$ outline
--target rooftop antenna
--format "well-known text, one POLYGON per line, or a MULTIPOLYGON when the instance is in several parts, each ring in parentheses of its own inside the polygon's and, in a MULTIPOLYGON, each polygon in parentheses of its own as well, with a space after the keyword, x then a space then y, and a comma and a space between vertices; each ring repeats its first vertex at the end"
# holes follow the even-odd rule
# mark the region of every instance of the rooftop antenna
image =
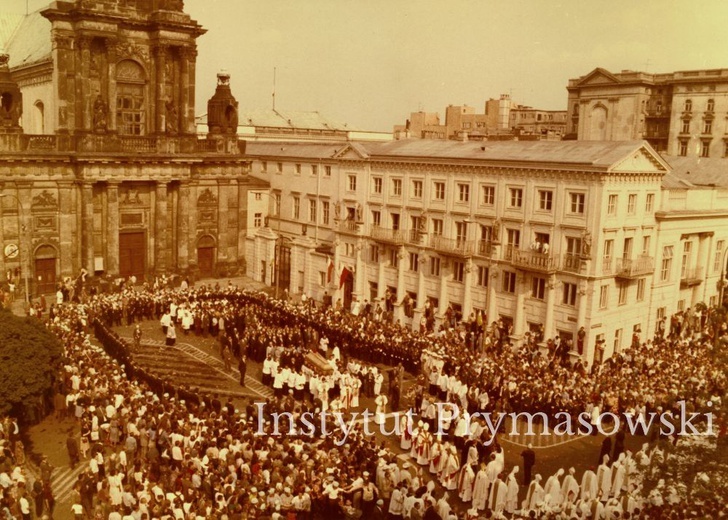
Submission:
POLYGON ((649 70, 651 60, 648 58, 645 63, 645 72, 648 72, 649 70))
POLYGON ((272 102, 272 108, 274 112, 276 108, 275 105, 275 98, 276 78, 276 67, 274 67, 273 82, 272 102))

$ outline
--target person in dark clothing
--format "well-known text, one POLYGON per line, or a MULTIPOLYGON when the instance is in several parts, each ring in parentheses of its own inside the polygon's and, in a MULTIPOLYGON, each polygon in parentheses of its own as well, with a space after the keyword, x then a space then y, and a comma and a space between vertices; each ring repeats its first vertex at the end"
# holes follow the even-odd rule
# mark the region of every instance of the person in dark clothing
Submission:
POLYGON ((79 462, 79 446, 77 441, 74 436, 73 431, 70 431, 66 440, 67 449, 69 457, 71 469, 79 462))
POLYGON ((610 455, 612 447, 612 442, 611 437, 605 437, 605 439, 603 440, 598 460, 597 466, 601 464, 605 455, 610 455))
POLYGON ((240 385, 243 387, 246 387, 245 380, 247 368, 247 359, 244 354, 240 357, 238 365, 238 369, 240 373, 240 385))
POLYGON ((618 460, 620 454, 624 452, 625 444, 625 431, 623 426, 615 435, 614 446, 614 454, 612 460, 614 461, 618 460))
POLYGON ((521 457, 523 458, 524 474, 524 478, 523 485, 528 486, 531 481, 531 477, 532 469, 536 462, 536 456, 531 444, 529 443, 526 450, 522 450, 521 457))

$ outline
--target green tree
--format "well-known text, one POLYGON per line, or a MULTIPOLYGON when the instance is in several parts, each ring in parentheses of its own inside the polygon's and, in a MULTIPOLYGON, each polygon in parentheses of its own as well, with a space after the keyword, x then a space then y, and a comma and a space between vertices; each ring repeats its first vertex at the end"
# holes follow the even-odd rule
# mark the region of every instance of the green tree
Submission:
POLYGON ((51 389, 62 353, 60 340, 35 318, 23 318, 15 316, 5 308, 0 312, 0 415, 9 413, 13 408, 17 410, 30 403, 35 403, 51 389))

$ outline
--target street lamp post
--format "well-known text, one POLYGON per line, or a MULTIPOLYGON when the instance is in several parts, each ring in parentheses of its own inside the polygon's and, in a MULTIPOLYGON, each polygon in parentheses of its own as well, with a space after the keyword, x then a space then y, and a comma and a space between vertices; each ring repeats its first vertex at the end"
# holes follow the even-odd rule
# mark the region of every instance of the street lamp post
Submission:
POLYGON ((18 216, 19 214, 19 227, 18 232, 21 273, 24 277, 25 281, 24 283, 25 289, 25 299, 26 303, 30 303, 29 282, 29 261, 28 257, 30 250, 26 255, 26 262, 23 261, 23 251, 24 249, 23 244, 25 240, 23 238, 23 232, 25 229, 25 223, 24 225, 25 215, 24 208, 21 201, 16 195, 7 193, 0 193, 0 198, 9 197, 15 199, 19 209, 18 216))

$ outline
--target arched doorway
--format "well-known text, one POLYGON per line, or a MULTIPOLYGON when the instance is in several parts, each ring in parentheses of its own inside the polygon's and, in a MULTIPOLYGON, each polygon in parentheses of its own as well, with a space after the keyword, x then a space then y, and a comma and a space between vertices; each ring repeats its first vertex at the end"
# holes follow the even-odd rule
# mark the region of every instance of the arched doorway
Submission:
POLYGON ((213 277, 215 269, 215 241, 211 236, 205 235, 199 239, 197 247, 197 261, 200 276, 206 278, 213 277))
POLYGON ((36 249, 34 257, 35 264, 34 269, 36 284, 36 295, 56 292, 56 269, 57 259, 56 250, 53 246, 47 245, 42 245, 36 249))

